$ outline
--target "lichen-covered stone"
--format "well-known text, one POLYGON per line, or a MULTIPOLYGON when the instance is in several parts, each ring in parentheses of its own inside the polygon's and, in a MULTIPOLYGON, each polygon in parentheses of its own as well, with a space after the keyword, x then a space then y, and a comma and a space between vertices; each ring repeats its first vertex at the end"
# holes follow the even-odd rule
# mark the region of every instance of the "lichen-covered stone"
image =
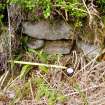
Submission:
POLYGON ((23 33, 26 34, 31 37, 38 39, 53 40, 68 39, 72 39, 72 38, 74 35, 72 26, 71 26, 63 21, 62 20, 60 21, 53 21, 53 23, 52 23, 48 21, 43 21, 45 20, 38 22, 35 23, 25 22, 22 24, 23 28, 23 33))
POLYGON ((77 41, 77 47, 83 51, 86 56, 90 59, 92 59, 96 57, 96 56, 100 54, 101 50, 101 48, 96 45, 88 43, 86 43, 83 41, 77 41))

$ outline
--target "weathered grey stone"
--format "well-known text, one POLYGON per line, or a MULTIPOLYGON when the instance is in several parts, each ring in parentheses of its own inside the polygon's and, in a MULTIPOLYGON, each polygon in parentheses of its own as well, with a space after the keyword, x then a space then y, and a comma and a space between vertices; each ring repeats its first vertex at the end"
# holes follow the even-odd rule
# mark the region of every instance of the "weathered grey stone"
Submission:
POLYGON ((46 41, 45 45, 46 46, 42 49, 49 54, 69 54, 71 49, 71 41, 46 41))
POLYGON ((72 38, 74 35, 72 26, 71 26, 63 21, 62 20, 60 21, 53 21, 52 25, 49 21, 42 21, 35 23, 33 23, 33 24, 29 22, 25 22, 22 24, 23 28, 23 33, 28 35, 29 36, 33 37, 37 39, 53 40, 68 39, 72 39, 72 38))
POLYGON ((100 55, 101 49, 102 48, 100 48, 96 45, 88 43, 86 43, 82 41, 77 41, 77 47, 81 49, 88 58, 91 59, 95 58, 99 53, 100 55))
POLYGON ((31 42, 26 45, 30 48, 37 49, 42 48, 44 52, 48 53, 49 54, 69 54, 71 49, 71 45, 72 47, 71 42, 72 41, 66 41, 68 40, 64 41, 65 40, 50 41, 46 40, 47 41, 42 40, 38 40, 35 39, 31 40, 31 42))
POLYGON ((32 39, 27 45, 29 48, 38 49, 42 48, 44 45, 44 40, 32 39))

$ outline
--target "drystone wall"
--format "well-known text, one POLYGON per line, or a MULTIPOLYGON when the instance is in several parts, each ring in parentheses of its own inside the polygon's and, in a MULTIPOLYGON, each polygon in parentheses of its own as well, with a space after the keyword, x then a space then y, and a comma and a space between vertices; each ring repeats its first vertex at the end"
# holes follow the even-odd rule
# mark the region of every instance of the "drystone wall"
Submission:
MULTIPOLYGON (((50 54, 69 54, 73 45, 72 41, 76 39, 74 39, 75 34, 74 33, 74 29, 72 23, 71 25, 66 23, 65 21, 61 20, 56 20, 52 22, 47 20, 41 20, 41 21, 34 23, 28 22, 24 22, 22 23, 23 29, 23 33, 29 36, 30 38, 31 36, 31 40, 27 43, 27 45, 29 48, 38 49, 44 49, 42 50, 50 54)), ((100 53, 101 49, 95 45, 91 43, 91 44, 88 43, 82 40, 83 41, 77 40, 77 44, 76 42, 78 48, 83 50, 84 54, 86 54, 90 57, 88 58, 93 58, 98 54, 100 53)), ((91 32, 90 32, 87 30, 86 34, 89 34, 87 35, 80 35, 83 36, 87 36, 86 39, 87 39, 90 34, 91 37, 91 32)))
POLYGON ((53 53, 58 54, 69 54, 70 52, 71 47, 72 47, 71 43, 74 35, 73 28, 73 27, 63 21, 53 21, 53 23, 52 23, 49 21, 42 21, 35 23, 25 22, 21 25, 23 25, 23 33, 27 34, 28 36, 32 37, 32 39, 27 45, 28 47, 36 49, 43 49, 43 51, 44 51, 51 54, 53 53))

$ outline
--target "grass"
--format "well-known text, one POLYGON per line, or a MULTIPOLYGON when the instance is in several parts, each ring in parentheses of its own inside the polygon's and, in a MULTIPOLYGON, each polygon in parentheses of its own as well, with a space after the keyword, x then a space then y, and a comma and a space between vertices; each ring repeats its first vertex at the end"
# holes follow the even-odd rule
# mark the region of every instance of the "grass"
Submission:
MULTIPOLYGON (((75 67, 75 72, 73 76, 71 77, 68 76, 65 70, 61 70, 68 68, 64 66, 63 67, 59 65, 62 65, 66 62, 62 62, 65 57, 63 56, 59 56, 56 60, 54 59, 53 64, 52 66, 48 64, 39 63, 25 62, 18 61, 14 61, 14 65, 17 70, 21 69, 21 71, 19 71, 19 75, 15 76, 15 78, 11 77, 11 75, 8 71, 3 74, 0 78, 0 82, 1 92, 0 96, 0 100, 5 101, 8 99, 8 105, 12 105, 16 104, 23 105, 26 103, 35 104, 35 105, 47 103, 47 105, 57 105, 57 103, 60 103, 60 105, 69 104, 74 103, 72 104, 83 105, 92 105, 96 104, 103 105, 105 104, 104 100, 105 90, 104 92, 105 82, 105 74, 104 70, 105 66, 105 62, 102 62, 98 63, 94 60, 93 60, 89 62, 85 62, 85 58, 83 55, 81 58, 79 52, 78 54, 74 51, 73 53, 68 60, 68 57, 65 59, 69 61, 67 62, 72 62, 72 67, 75 67), (44 73, 37 67, 41 65, 42 66, 46 66, 47 64, 48 70, 47 74, 45 71, 44 73), (8 80, 6 79, 9 78, 8 80)), ((28 57, 32 57, 31 56, 32 53, 29 53, 28 57)), ((48 63, 50 62, 52 61, 48 61, 48 63)), ((50 56, 51 58, 51 55, 47 55, 50 56)), ((53 57, 54 58, 54 54, 53 57)))

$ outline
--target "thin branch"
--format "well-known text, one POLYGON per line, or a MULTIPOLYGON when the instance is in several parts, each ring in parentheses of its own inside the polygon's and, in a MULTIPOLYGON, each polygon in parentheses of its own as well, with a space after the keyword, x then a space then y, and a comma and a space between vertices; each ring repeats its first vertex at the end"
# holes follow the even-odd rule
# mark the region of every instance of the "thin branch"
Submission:
MULTIPOLYGON (((105 87, 105 83, 104 82, 98 85, 96 85, 83 89, 82 92, 84 92, 98 88, 103 87, 104 88, 105 87)), ((75 95, 80 93, 77 91, 75 92, 73 92, 69 94, 65 95, 66 96, 70 96, 75 95)))
POLYGON ((9 60, 8 62, 10 63, 21 64, 26 64, 36 66, 34 65, 39 66, 43 66, 50 67, 53 68, 51 67, 56 68, 66 69, 68 68, 64 66, 54 65, 49 64, 37 63, 31 62, 19 61, 13 61, 9 60))

